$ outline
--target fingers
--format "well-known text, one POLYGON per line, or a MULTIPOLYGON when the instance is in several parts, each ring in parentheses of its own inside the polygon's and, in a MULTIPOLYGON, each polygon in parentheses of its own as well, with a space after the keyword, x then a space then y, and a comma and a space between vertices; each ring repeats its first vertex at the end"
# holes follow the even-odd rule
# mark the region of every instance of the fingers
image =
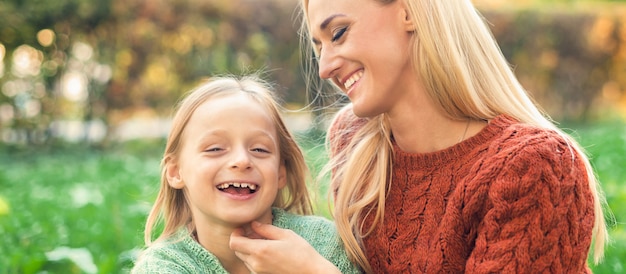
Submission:
POLYGON ((265 224, 258 222, 254 221, 251 225, 251 227, 257 234, 266 239, 273 240, 280 240, 285 238, 288 237, 291 231, 286 229, 279 228, 270 224, 265 224))
POLYGON ((238 257, 245 261, 242 256, 249 254, 251 250, 247 249, 255 246, 253 240, 248 238, 244 236, 244 231, 240 228, 236 228, 231 234, 229 245, 231 249, 235 251, 238 257))

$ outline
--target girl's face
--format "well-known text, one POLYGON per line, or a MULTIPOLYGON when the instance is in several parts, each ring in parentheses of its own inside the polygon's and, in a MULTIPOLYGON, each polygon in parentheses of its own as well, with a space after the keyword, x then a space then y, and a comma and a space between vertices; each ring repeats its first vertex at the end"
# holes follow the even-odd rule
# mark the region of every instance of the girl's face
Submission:
POLYGON ((286 185, 286 170, 280 159, 279 142, 275 125, 267 110, 243 93, 213 98, 199 106, 192 115, 181 137, 181 150, 178 158, 168 168, 167 172, 170 185, 175 188, 183 188, 195 222, 204 224, 237 227, 255 220, 267 223, 272 221, 271 208, 279 190, 286 185))
POLYGON ((359 116, 370 117, 389 111, 405 96, 407 91, 415 88, 416 82, 410 59, 410 43, 413 27, 409 20, 402 0, 384 5, 372 0, 309 0, 307 7, 308 21, 313 42, 318 52, 320 77, 331 80, 348 95, 354 106, 354 112, 359 116))

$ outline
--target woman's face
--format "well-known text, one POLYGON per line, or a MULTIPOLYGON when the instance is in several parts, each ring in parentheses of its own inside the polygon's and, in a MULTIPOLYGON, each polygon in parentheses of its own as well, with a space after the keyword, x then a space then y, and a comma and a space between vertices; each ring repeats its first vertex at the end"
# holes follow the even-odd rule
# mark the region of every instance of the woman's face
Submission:
POLYGON ((382 4, 372 0, 309 0, 306 7, 313 44, 318 52, 320 77, 331 81, 347 94, 354 106, 355 115, 365 117, 370 117, 389 111, 406 95, 406 91, 414 88, 416 83, 410 59, 410 43, 413 27, 408 18, 403 0, 399 0, 389 4, 382 4))

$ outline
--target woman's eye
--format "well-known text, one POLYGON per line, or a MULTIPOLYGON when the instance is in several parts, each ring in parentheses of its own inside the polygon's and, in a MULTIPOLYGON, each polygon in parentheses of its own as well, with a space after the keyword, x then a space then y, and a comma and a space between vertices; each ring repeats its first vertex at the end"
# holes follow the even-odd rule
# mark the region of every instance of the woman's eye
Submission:
POLYGON ((332 42, 334 42, 340 39, 346 31, 347 29, 347 27, 342 27, 335 32, 332 37, 332 42))

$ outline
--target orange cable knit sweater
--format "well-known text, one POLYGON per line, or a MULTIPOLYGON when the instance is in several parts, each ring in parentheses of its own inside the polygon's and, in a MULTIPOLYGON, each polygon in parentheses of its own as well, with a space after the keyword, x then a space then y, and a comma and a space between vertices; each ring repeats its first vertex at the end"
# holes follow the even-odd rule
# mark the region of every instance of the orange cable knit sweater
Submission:
MULTIPOLYGON (((394 146, 392 185, 386 200, 384 222, 362 241, 369 261, 375 273, 590 273, 586 260, 590 245, 594 219, 593 200, 584 166, 579 156, 572 151, 564 139, 554 132, 520 123, 503 115, 494 119, 478 134, 458 144, 438 152, 423 154, 406 153, 394 146)), ((341 137, 340 147, 333 147, 333 152, 343 148, 351 135, 338 134, 351 125, 359 127, 365 122, 345 109, 329 130, 331 140, 341 137)), ((367 228, 373 221, 369 218, 365 220, 367 228)))

